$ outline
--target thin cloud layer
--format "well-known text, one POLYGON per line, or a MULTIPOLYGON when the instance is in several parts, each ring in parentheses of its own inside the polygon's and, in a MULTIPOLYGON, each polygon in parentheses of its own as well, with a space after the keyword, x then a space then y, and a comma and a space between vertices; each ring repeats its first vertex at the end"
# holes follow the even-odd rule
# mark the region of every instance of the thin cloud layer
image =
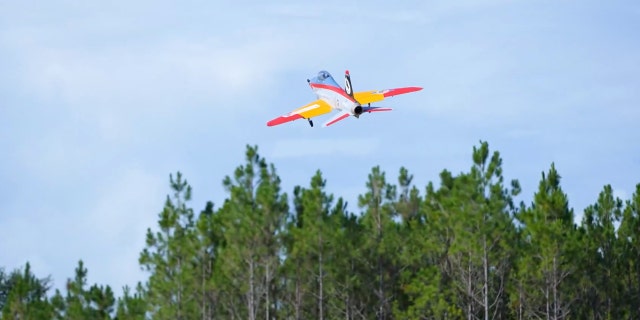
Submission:
POLYGON ((5 2, 0 7, 0 147, 4 154, 0 159, 0 227, 0 267, 15 268, 30 260, 38 274, 51 274, 59 287, 71 275, 79 258, 88 263, 89 281, 112 285, 116 291, 145 277, 136 263, 147 226, 153 228, 167 192, 168 173, 182 170, 196 191, 193 206, 198 209, 211 199, 218 203, 223 194, 220 180, 242 162, 245 144, 256 144, 277 167, 289 192, 293 183, 306 184, 316 169, 322 169, 332 189, 345 191, 354 210, 357 190, 362 190, 370 167, 380 164, 393 178, 399 166, 407 166, 419 185, 435 179, 445 167, 456 172, 468 167, 471 148, 482 138, 504 156, 506 177, 521 179, 525 202, 536 189, 541 173, 554 161, 563 178, 563 186, 577 212, 594 200, 604 184, 611 183, 619 196, 626 196, 639 180, 638 143, 640 66, 636 62, 640 52, 635 32, 640 26, 635 3, 606 4, 534 3, 494 0, 444 3, 414 1, 390 5, 388 1, 346 3, 342 1, 265 3, 244 0, 222 7, 214 3, 182 2, 179 6, 168 2, 5 2), (413 85, 425 87, 423 91, 383 102, 395 111, 382 115, 372 115, 324 129, 299 123, 268 129, 265 122, 314 99, 304 80, 321 69, 328 70, 339 80, 345 68, 351 71, 355 91, 413 85))

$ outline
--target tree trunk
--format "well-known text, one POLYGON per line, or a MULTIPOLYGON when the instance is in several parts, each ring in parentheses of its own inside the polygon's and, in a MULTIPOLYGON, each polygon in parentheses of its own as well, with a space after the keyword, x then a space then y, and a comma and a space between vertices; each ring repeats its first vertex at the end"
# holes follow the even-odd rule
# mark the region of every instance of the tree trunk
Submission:
POLYGON ((553 260, 553 288, 552 286, 553 294, 553 304, 554 310, 553 315, 553 319, 556 320, 558 319, 560 315, 559 311, 558 290, 558 272, 557 259, 557 255, 554 255, 553 260))
MULTIPOLYGON (((549 289, 549 285, 547 284, 545 284, 545 289, 544 287, 545 301, 545 307, 546 319, 549 320, 551 317, 550 304, 549 289)), ((545 283, 547 282, 546 278, 545 280, 545 283)))
POLYGON ((322 235, 319 231, 319 260, 318 262, 319 284, 318 301, 319 319, 324 320, 324 311, 323 304, 324 306, 323 283, 323 277, 324 279, 323 270, 323 256, 322 235))
POLYGON ((488 271, 489 271, 488 261, 487 244, 486 235, 483 235, 483 263, 484 279, 483 292, 484 298, 483 296, 484 306, 484 319, 489 320, 489 275, 488 271))
POLYGON ((474 318, 473 313, 473 298, 472 283, 471 274, 472 270, 471 261, 471 253, 469 253, 468 271, 467 290, 468 300, 469 300, 467 308, 467 318, 468 320, 472 320, 474 318))
POLYGON ((256 320, 257 314, 256 316, 255 299, 255 272, 254 263, 253 259, 250 259, 249 266, 249 291, 247 294, 248 298, 247 302, 248 308, 248 315, 250 320, 256 320))
POLYGON ((265 319, 268 320, 270 319, 270 287, 269 282, 270 284, 269 267, 269 261, 268 257, 266 262, 265 269, 265 290, 266 294, 265 313, 265 319))
MULTIPOLYGON (((298 320, 302 319, 301 316, 301 311, 302 297, 300 285, 300 280, 298 276, 296 276, 296 282, 295 303, 295 307, 294 305, 295 311, 295 319, 298 320)), ((298 270, 300 270, 300 266, 298 262, 298 270)))
MULTIPOLYGON (((637 310, 636 314, 639 315, 640 315, 640 264, 637 264, 636 262, 636 271, 637 275, 636 279, 637 283, 636 283, 638 287, 637 288, 637 299, 639 299, 635 302, 637 303, 636 310, 637 310)), ((636 261, 640 261, 640 254, 639 254, 636 260, 636 261)))
MULTIPOLYGON (((205 287, 206 271, 206 267, 207 265, 204 260, 207 258, 203 258, 203 261, 201 261, 202 265, 201 284, 201 318, 204 320, 206 319, 206 291, 205 287)), ((206 257, 206 254, 203 254, 202 257, 206 257)))

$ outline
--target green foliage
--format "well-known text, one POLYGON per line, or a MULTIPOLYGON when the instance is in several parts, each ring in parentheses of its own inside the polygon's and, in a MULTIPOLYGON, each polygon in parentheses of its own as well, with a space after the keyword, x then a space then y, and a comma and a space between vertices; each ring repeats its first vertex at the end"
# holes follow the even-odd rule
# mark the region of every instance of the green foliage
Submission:
POLYGON ((52 307, 48 301, 46 294, 49 289, 50 283, 50 278, 39 279, 32 273, 30 264, 26 263, 23 271, 17 270, 6 276, 3 271, 0 274, 0 285, 3 297, 3 303, 1 307, 3 319, 43 319, 52 317, 53 313, 52 307))
POLYGON ((233 178, 226 176, 222 184, 230 195, 218 212, 223 245, 218 253, 219 258, 214 270, 219 273, 218 286, 225 293, 220 302, 225 306, 225 314, 229 316, 249 319, 268 318, 275 314, 279 299, 279 295, 277 274, 280 266, 284 228, 288 210, 287 195, 280 192, 280 180, 275 171, 275 167, 259 155, 256 147, 247 146, 245 164, 236 168, 233 178))
POLYGON ((624 318, 630 318, 634 315, 640 314, 640 184, 636 184, 636 189, 630 200, 626 201, 618 234, 621 258, 619 260, 619 271, 622 276, 622 281, 625 285, 620 288, 622 297, 619 303, 620 309, 624 310, 620 316, 624 318))
POLYGON ((349 255, 343 255, 339 247, 345 245, 341 232, 344 215, 342 211, 342 199, 338 201, 337 206, 333 206, 333 196, 325 192, 326 182, 323 178, 321 172, 317 171, 311 180, 309 188, 295 187, 293 203, 296 209, 287 226, 287 236, 285 242, 286 258, 282 267, 282 273, 288 284, 284 287, 286 306, 280 314, 297 318, 314 319, 336 318, 346 311, 346 306, 341 306, 341 301, 338 297, 342 291, 337 280, 340 276, 339 271, 335 266, 339 264, 346 264, 344 260, 349 255))
POLYGON ((568 199, 561 186, 561 177, 554 164, 542 176, 530 205, 514 203, 521 190, 517 179, 506 184, 500 154, 483 141, 472 149, 470 168, 457 174, 442 169, 438 186, 430 181, 421 193, 408 170, 401 166, 395 184, 379 166, 372 167, 358 201, 358 212, 348 212, 345 200, 328 192, 327 182, 317 169, 306 187, 294 186, 290 204, 274 165, 259 155, 257 146, 247 146, 244 162, 222 181, 228 196, 218 209, 209 201, 197 216, 190 205, 192 189, 180 172, 169 176, 171 194, 167 196, 155 230, 149 228, 139 262, 150 277, 132 289, 127 286, 117 299, 109 285, 87 284, 88 271, 81 259, 63 294, 59 289, 49 296, 50 278, 36 278, 27 262, 25 268, 8 273, 0 267, 0 307, 2 319, 343 319, 569 319, 630 319, 640 313, 640 183, 628 201, 615 198, 612 187, 606 184, 594 204, 586 208, 582 220, 577 226, 568 199))
POLYGON ((110 286, 98 286, 96 283, 87 289, 87 278, 88 270, 81 259, 75 271, 75 275, 73 279, 68 279, 66 285, 67 294, 63 297, 61 293, 57 290, 52 300, 52 304, 56 314, 56 318, 61 319, 110 319, 115 306, 115 298, 110 286))
POLYGON ((141 284, 139 282, 136 288, 136 292, 132 295, 128 286, 123 287, 123 296, 118 299, 117 311, 114 319, 119 320, 144 320, 147 310, 147 303, 144 294, 144 290, 141 284))
POLYGON ((615 226, 621 220, 623 201, 613 196, 613 189, 607 184, 599 195, 597 202, 585 209, 581 230, 582 234, 581 248, 586 253, 581 261, 583 268, 581 287, 582 295, 589 302, 579 309, 579 315, 584 316, 611 319, 617 319, 621 318, 623 310, 617 307, 624 299, 621 288, 623 285, 622 278, 617 276, 622 265, 622 246, 619 240, 615 226))
POLYGON ((148 228, 146 240, 146 248, 142 251, 139 261, 142 267, 151 274, 148 282, 146 295, 148 310, 155 319, 191 319, 197 317, 198 309, 196 293, 196 278, 197 270, 195 266, 196 246, 197 238, 193 210, 186 205, 191 199, 191 188, 187 181, 183 179, 182 174, 178 172, 175 179, 170 174, 170 185, 173 192, 173 197, 167 196, 163 210, 159 215, 158 225, 160 230, 154 233, 148 228))
POLYGON ((518 258, 516 278, 517 288, 511 294, 513 300, 518 302, 518 315, 528 318, 541 317, 553 319, 567 318, 571 311, 570 306, 575 302, 575 282, 578 278, 577 269, 575 262, 578 258, 577 234, 574 227, 573 211, 569 208, 567 196, 563 191, 560 185, 560 176, 552 162, 548 174, 542 173, 542 178, 532 206, 522 211, 518 216, 521 226, 521 239, 518 258))

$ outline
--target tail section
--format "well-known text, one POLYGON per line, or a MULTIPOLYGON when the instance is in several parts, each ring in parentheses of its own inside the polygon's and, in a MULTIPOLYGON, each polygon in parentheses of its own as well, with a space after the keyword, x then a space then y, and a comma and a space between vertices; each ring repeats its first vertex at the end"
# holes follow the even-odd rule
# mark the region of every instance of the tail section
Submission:
POLYGON ((348 70, 346 70, 345 73, 345 89, 344 89, 347 94, 353 98, 354 98, 354 95, 351 82, 350 75, 348 70))

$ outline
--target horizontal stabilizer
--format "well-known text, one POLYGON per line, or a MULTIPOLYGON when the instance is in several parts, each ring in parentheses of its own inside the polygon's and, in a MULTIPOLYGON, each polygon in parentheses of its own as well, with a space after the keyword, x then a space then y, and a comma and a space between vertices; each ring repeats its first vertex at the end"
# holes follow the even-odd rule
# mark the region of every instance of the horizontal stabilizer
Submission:
POLYGON ((330 119, 323 124, 323 127, 327 127, 336 123, 349 117, 351 113, 347 112, 340 112, 330 119))
POLYGON ((363 113, 379 112, 384 111, 392 111, 392 109, 391 108, 377 107, 363 107, 363 113))

